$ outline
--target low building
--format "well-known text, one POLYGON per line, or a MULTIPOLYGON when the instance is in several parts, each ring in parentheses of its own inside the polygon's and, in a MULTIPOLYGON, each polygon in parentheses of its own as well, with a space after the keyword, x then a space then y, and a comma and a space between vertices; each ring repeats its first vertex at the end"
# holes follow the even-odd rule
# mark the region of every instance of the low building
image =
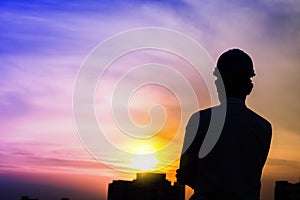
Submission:
POLYGON ((184 186, 176 183, 172 186, 170 181, 166 180, 166 174, 148 173, 138 173, 136 180, 130 181, 116 180, 109 184, 108 195, 108 200, 131 200, 135 199, 152 200, 185 200, 185 190, 184 186))
POLYGON ((274 200, 300 200, 300 182, 296 183, 290 183, 287 181, 276 181, 275 188, 274 196, 274 200))
POLYGON ((22 195, 21 200, 39 200, 36 198, 31 198, 28 196, 23 196, 22 195))

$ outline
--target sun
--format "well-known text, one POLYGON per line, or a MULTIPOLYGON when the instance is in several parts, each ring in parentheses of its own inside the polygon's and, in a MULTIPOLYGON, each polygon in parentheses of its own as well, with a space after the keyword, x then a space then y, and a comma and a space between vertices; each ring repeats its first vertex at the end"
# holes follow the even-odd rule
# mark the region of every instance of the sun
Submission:
POLYGON ((131 167, 142 172, 155 170, 159 162, 157 158, 155 148, 148 146, 140 146, 136 148, 136 150, 137 154, 134 155, 131 160, 131 167))
POLYGON ((155 155, 151 154, 142 154, 140 155, 136 155, 136 156, 132 158, 131 163, 132 161, 132 167, 140 171, 150 171, 155 170, 156 167, 158 163, 158 161, 155 155))

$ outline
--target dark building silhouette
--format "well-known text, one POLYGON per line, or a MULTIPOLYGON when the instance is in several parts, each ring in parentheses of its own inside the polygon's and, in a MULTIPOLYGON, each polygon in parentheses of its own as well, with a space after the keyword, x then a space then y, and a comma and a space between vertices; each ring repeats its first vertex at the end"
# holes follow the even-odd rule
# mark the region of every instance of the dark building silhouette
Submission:
POLYGON ((31 198, 28 196, 23 196, 22 195, 21 200, 39 200, 36 198, 31 198))
MULTIPOLYGON (((31 198, 28 196, 23 196, 22 195, 21 200, 40 200, 37 198, 31 198)), ((61 200, 69 200, 69 198, 61 198, 61 200)))
POLYGON ((296 183, 290 183, 287 181, 276 181, 275 188, 274 200, 300 200, 300 182, 296 183))
POLYGON ((185 190, 184 186, 176 183, 172 186, 170 181, 166 180, 166 174, 148 173, 138 173, 136 180, 130 181, 119 180, 115 180, 109 184, 108 193, 108 200, 133 200, 137 199, 150 200, 185 200, 185 190))

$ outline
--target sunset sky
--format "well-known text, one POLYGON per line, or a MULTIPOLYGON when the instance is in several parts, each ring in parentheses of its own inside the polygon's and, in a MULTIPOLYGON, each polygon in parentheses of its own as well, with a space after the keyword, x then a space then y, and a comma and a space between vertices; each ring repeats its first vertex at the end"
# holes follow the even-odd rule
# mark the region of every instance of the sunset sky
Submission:
MULTIPOLYGON (((253 78, 254 90, 247 100, 247 106, 260 114, 272 123, 273 137, 269 156, 263 172, 262 200, 273 199, 274 180, 287 180, 291 182, 298 182, 300 175, 300 126, 299 119, 300 105, 299 101, 300 45, 300 2, 293 0, 257 0, 249 1, 169 0, 165 1, 153 0, 116 1, 112 0, 94 1, 70 1, 62 3, 58 1, 7 1, 0 1, 0 77, 0 193, 3 199, 15 200, 25 195, 47 200, 68 197, 73 200, 86 199, 95 200, 106 199, 108 183, 117 179, 131 180, 135 178, 134 172, 145 169, 159 169, 156 171, 166 173, 169 180, 175 181, 174 172, 178 166, 178 162, 186 120, 195 110, 218 104, 209 96, 216 97, 212 74, 217 57, 226 50, 235 47, 241 48, 251 55, 257 75, 253 78), (98 82, 93 95, 95 116, 105 139, 98 141, 89 118, 82 117, 86 132, 79 132, 78 127, 78 119, 74 119, 74 90, 81 67, 86 63, 91 52, 105 41, 125 31, 146 27, 155 27, 173 30, 190 37, 200 45, 206 53, 200 75, 187 60, 169 52, 156 49, 141 49, 121 56, 112 62, 98 82), (100 158, 95 155, 89 142, 94 142, 96 151, 101 153, 100 158), (108 141, 117 151, 105 150, 108 141), (93 134, 90 139, 87 133, 93 134)), ((81 108, 87 106, 86 96, 82 95, 81 108)), ((156 40, 156 35, 150 35, 147 41, 156 40)), ((187 49, 187 55, 193 55, 194 51, 187 49)), ((113 48, 107 51, 108 56, 113 48)))

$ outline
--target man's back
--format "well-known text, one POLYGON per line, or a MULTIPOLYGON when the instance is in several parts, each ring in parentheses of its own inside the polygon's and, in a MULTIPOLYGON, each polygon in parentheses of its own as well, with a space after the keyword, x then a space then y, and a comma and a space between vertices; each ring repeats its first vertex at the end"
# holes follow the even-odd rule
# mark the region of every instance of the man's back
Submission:
MULTIPOLYGON (((264 119, 246 107, 243 101, 239 99, 229 98, 227 102, 226 118, 220 138, 214 147, 208 155, 201 159, 197 158, 195 174, 195 192, 200 194, 215 193, 237 197, 240 199, 247 199, 246 197, 252 197, 250 199, 259 199, 261 172, 268 154, 271 138, 271 125, 264 119)), ((196 144, 201 145, 205 136, 208 124, 206 119, 210 119, 211 108, 200 112, 200 123, 196 138, 196 144)), ((197 150, 194 154, 198 154, 198 147, 197 150)), ((221 107, 216 107, 212 109, 218 109, 221 107)))

